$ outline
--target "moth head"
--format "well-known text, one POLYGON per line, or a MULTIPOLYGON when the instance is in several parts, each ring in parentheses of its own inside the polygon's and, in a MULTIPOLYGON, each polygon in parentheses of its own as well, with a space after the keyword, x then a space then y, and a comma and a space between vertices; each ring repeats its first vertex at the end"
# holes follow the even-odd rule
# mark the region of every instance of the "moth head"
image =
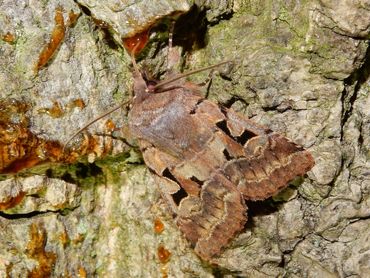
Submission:
POLYGON ((145 71, 139 70, 134 70, 133 75, 133 85, 134 97, 134 101, 141 101, 145 99, 145 98, 149 96, 149 94, 155 93, 156 86, 158 82, 152 79, 148 78, 148 76, 145 71))
POLYGON ((143 74, 139 71, 134 70, 133 75, 133 83, 134 97, 138 96, 137 95, 147 91, 147 83, 145 79, 143 74))

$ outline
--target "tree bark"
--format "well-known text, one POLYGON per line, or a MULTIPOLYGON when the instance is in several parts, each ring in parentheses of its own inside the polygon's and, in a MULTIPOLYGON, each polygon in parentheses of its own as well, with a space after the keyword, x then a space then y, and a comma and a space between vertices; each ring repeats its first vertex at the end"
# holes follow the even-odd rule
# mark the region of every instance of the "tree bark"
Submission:
MULTIPOLYGON (((161 24, 171 17, 179 20, 174 36, 175 46, 184 49, 182 66, 188 71, 230 59, 234 60, 233 66, 221 68, 204 92, 209 99, 232 108, 284 135, 313 152, 316 165, 305 178, 297 181, 277 196, 263 202, 249 203, 248 224, 213 265, 201 261, 178 230, 151 174, 142 162, 139 152, 114 138, 112 155, 96 158, 90 156, 70 165, 48 164, 14 175, 3 176, 0 182, 0 277, 58 277, 65 276, 96 277, 366 277, 370 276, 370 118, 369 75, 370 1, 291 1, 285 0, 246 1, 138 1, 130 5, 122 1, 62 1, 65 32, 62 41, 45 65, 35 71, 41 52, 54 34, 59 1, 0 1, 0 96, 3 102, 15 99, 28 105, 29 130, 39 138, 64 143, 82 126, 119 102, 131 98, 130 58, 122 48, 122 38, 150 28, 153 34, 148 46, 138 58, 139 66, 157 74, 165 72, 168 32, 161 24), (75 23, 69 23, 70 11, 81 14, 75 23), (80 99, 85 105, 73 105, 80 99), (187 11, 189 15, 178 17, 187 11)), ((118 128, 125 126, 126 113, 122 110, 108 116, 118 128)), ((91 135, 105 133, 106 119, 89 127, 91 135)), ((196 83, 207 79, 208 72, 189 77, 196 83)))

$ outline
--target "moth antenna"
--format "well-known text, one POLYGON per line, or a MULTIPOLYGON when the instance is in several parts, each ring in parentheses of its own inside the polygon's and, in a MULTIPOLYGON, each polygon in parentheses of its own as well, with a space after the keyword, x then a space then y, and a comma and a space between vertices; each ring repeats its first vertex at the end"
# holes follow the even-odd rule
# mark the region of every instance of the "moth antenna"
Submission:
MULTIPOLYGON (((108 115, 117 110, 123 106, 127 105, 130 101, 125 101, 127 102, 122 103, 94 119, 89 122, 72 135, 63 146, 63 152, 68 145, 75 137, 94 123, 108 115)), ((132 61, 135 73, 141 75, 140 71, 135 59, 135 55, 136 51, 140 45, 140 42, 138 42, 132 50, 131 53, 131 61, 132 61)))
POLYGON ((174 77, 167 80, 162 81, 155 85, 153 89, 156 89, 165 85, 167 85, 174 82, 178 80, 186 77, 197 73, 215 68, 228 63, 232 62, 231 60, 227 60, 227 61, 222 62, 214 65, 205 67, 195 70, 180 74, 174 77))
POLYGON ((65 149, 72 140, 79 134, 90 126, 94 123, 101 119, 117 110, 122 107, 128 104, 131 101, 127 101, 118 105, 107 112, 104 113, 96 118, 92 120, 86 124, 71 136, 64 145, 63 148, 63 154, 65 149))

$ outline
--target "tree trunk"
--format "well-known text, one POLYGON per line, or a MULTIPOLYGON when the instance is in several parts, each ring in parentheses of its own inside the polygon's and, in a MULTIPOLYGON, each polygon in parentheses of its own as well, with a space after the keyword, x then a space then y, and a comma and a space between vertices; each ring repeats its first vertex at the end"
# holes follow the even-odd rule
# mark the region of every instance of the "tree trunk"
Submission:
MULTIPOLYGON (((184 49, 182 66, 189 70, 234 59, 233 67, 221 67, 204 90, 205 95, 213 101, 234 109, 280 133, 308 149, 314 156, 316 165, 307 175, 274 197, 262 202, 248 202, 248 222, 245 228, 212 265, 198 258, 189 243, 178 230, 151 174, 143 163, 139 152, 119 139, 104 135, 110 123, 105 119, 89 127, 89 134, 95 134, 99 144, 112 144, 111 155, 82 156, 72 164, 50 163, 25 169, 15 175, 3 175, 0 184, 0 277, 204 277, 370 277, 370 118, 369 75, 370 1, 293 1, 283 0, 246 1, 164 1, 105 1, 67 0, 59 6, 59 1, 4 1, 0 2, 0 95, 3 104, 1 121, 25 124, 34 143, 56 141, 62 144, 89 121, 121 102, 131 98, 132 80, 129 55, 122 49, 122 39, 149 29, 153 35, 147 47, 137 58, 139 66, 157 75, 165 71, 169 22, 170 18, 178 20, 174 35, 175 46, 184 49), (16 114, 12 107, 27 104, 28 108, 16 114)), ((123 109, 108 116, 118 129, 125 126, 126 113, 123 109)), ((207 80, 208 71, 189 77, 196 83, 207 80)), ((1 142, 10 131, 0 126, 1 142)), ((71 146, 84 142, 81 135, 71 146)), ((43 160, 42 153, 37 153, 37 159, 43 160)))

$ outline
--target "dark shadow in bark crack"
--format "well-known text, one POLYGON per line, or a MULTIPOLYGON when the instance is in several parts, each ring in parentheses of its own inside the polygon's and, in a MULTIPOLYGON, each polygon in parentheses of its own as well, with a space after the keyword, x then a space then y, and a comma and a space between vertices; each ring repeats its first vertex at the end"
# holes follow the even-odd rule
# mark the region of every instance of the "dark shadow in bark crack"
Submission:
POLYGON ((95 163, 79 163, 72 164, 63 166, 55 172, 54 169, 50 168, 46 170, 45 175, 49 178, 58 178, 63 180, 63 181, 81 186, 85 184, 91 184, 91 181, 93 181, 92 184, 97 184, 105 181, 105 175, 102 169, 95 163))
POLYGON ((199 49, 204 48, 207 44, 207 27, 208 23, 206 17, 206 10, 200 10, 195 4, 190 10, 190 11, 183 15, 177 20, 175 24, 174 35, 174 44, 177 45, 182 46, 184 52, 190 52, 199 49))
POLYGON ((370 75, 370 43, 369 41, 366 55, 365 53, 364 61, 361 67, 354 71, 349 77, 344 80, 345 89, 342 93, 342 99, 341 99, 343 107, 342 123, 342 127, 341 138, 343 138, 343 128, 347 122, 352 113, 353 109, 354 102, 356 101, 358 93, 364 83, 369 79, 370 75), (353 85, 355 84, 352 95, 351 96, 349 90, 348 92, 348 87, 353 85), (348 108, 345 107, 347 103, 350 104, 348 108))

